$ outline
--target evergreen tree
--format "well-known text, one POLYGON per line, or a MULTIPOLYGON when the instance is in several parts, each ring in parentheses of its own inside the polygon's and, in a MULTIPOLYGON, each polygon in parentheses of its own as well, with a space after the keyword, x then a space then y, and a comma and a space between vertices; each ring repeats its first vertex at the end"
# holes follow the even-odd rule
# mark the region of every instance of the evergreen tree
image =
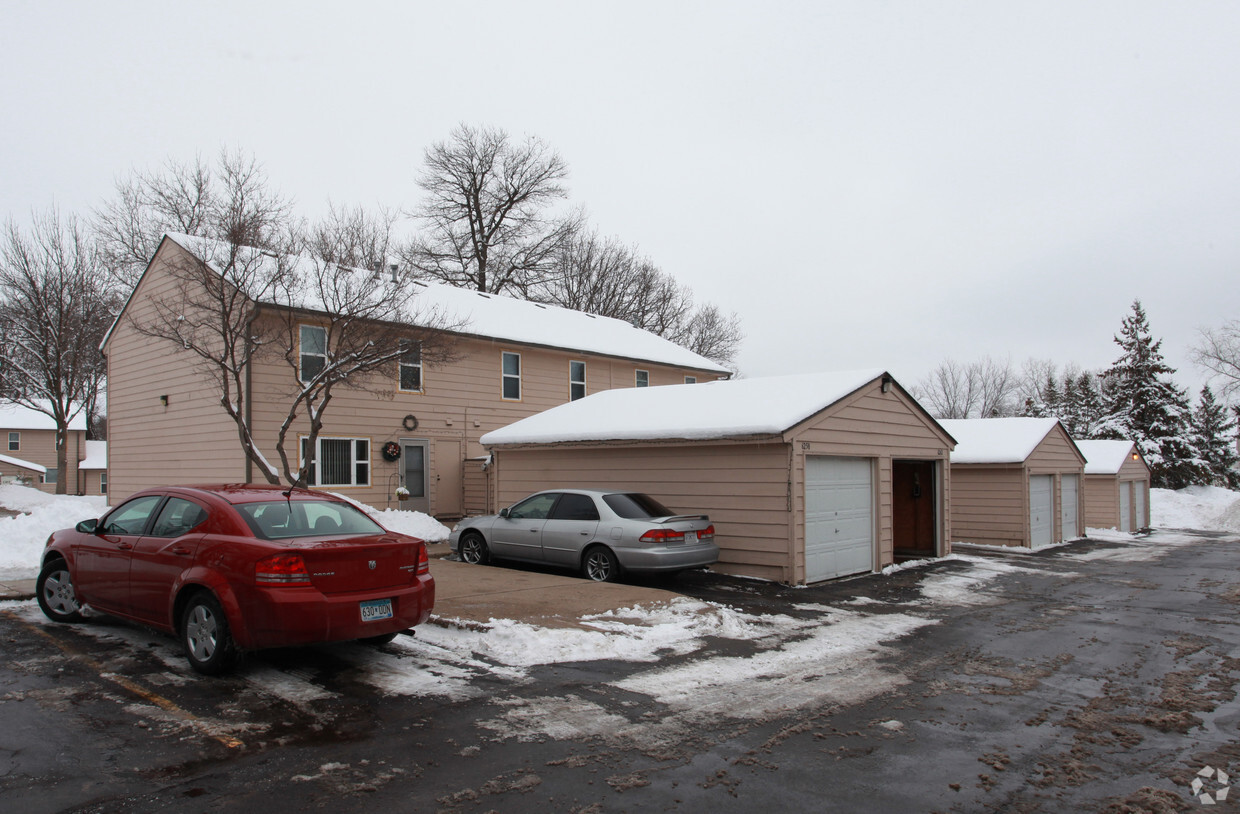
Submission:
POLYGON ((1236 468, 1240 461, 1235 444, 1236 422, 1231 419, 1225 406, 1217 402, 1210 388, 1206 386, 1202 389, 1198 405, 1193 415, 1193 438, 1205 473, 1206 483, 1234 489, 1240 487, 1240 472, 1236 468))
POLYGON ((1080 395, 1078 389, 1078 382, 1069 372, 1065 372, 1061 393, 1061 404, 1058 414, 1061 421, 1071 437, 1079 437, 1080 413, 1080 395))
POLYGON ((1132 304, 1132 314, 1124 318, 1120 334, 1113 339, 1122 349, 1120 357, 1104 375, 1111 385, 1106 392, 1105 415, 1096 433, 1099 437, 1133 440, 1151 467, 1151 484, 1156 487, 1178 489, 1201 481, 1204 477, 1203 467, 1190 437, 1191 410, 1186 392, 1168 379, 1176 371, 1164 362, 1160 349, 1162 340, 1155 341, 1151 335, 1148 319, 1138 299, 1132 304))
POLYGON ((1097 385, 1095 375, 1084 371, 1078 378, 1076 388, 1078 403, 1076 414, 1077 424, 1074 437, 1081 438, 1093 438, 1097 428, 1103 417, 1103 397, 1097 385))

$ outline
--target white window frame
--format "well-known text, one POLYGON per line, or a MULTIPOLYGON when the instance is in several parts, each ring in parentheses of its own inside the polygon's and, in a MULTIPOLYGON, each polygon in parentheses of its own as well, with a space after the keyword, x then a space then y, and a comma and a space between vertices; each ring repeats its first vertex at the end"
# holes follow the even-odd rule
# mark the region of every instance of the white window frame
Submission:
POLYGON ((325 328, 319 325, 299 324, 298 341, 298 377, 300 381, 305 382, 309 380, 304 374, 304 361, 306 357, 321 358, 324 369, 328 360, 327 351, 327 332, 325 328), (308 353, 304 351, 303 333, 309 330, 321 332, 323 339, 322 344, 324 349, 322 353, 308 353))
POLYGON ((587 395, 586 381, 587 373, 587 366, 585 361, 573 360, 569 362, 569 400, 573 401, 583 398, 587 395), (580 365, 581 378, 578 380, 573 378, 574 366, 580 365), (574 389, 579 387, 580 391, 580 395, 574 395, 574 389))
POLYGON ((107 495, 107 473, 103 471, 100 475, 100 494, 107 495))
POLYGON ((635 372, 635 387, 649 387, 649 370, 637 369, 635 372))
POLYGON ((522 397, 521 366, 521 354, 516 352, 503 351, 501 357, 501 399, 505 401, 521 401, 522 397), (513 374, 508 373, 504 364, 509 357, 514 357, 516 361, 517 372, 513 374), (509 380, 516 380, 517 396, 511 397, 506 394, 506 386, 509 380))
POLYGON ((397 385, 400 392, 411 393, 423 393, 425 385, 424 380, 424 371, 421 353, 423 343, 415 342, 404 352, 399 360, 397 385), (416 369, 419 385, 417 389, 407 389, 403 386, 404 380, 404 371, 406 367, 416 369), (416 350, 417 356, 417 363, 406 362, 404 358, 416 350))
POLYGON ((684 378, 684 384, 696 384, 698 379, 694 376, 690 376, 686 375, 684 378))
MULTIPOLYGON (((354 437, 321 435, 316 438, 316 449, 306 483, 311 486, 336 488, 369 487, 372 481, 373 467, 371 457, 374 445, 369 437, 354 437), (322 483, 319 476, 320 471, 319 462, 322 456, 322 445, 323 441, 348 441, 350 453, 349 467, 350 483, 322 483), (358 455, 358 443, 366 443, 365 460, 360 459, 358 455), (365 464, 366 477, 364 481, 358 479, 358 466, 365 464)), ((309 436, 303 435, 299 437, 300 465, 304 467, 306 460, 305 455, 309 436)))
POLYGON ((21 433, 18 431, 10 431, 8 434, 8 451, 20 451, 21 447, 20 444, 20 439, 21 433))

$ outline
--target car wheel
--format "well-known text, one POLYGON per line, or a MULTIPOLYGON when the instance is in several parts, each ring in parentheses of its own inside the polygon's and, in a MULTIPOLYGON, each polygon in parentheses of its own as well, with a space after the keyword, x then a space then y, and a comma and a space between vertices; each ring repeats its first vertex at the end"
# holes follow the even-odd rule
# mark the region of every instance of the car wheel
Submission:
POLYGON ((387 644, 393 641, 399 634, 399 632, 391 632, 391 633, 368 637, 358 640, 367 645, 379 646, 387 644))
POLYGON ((38 604, 45 615, 51 620, 58 623, 70 623, 82 620, 81 605, 78 601, 67 564, 63 559, 56 558, 48 562, 39 573, 36 583, 36 593, 38 604))
POLYGON ((489 551, 486 543, 482 535, 475 532, 471 532, 462 537, 459 550, 460 556, 463 561, 470 564, 479 564, 484 565, 489 562, 489 551))
POLYGON ((583 561, 582 569, 585 576, 593 581, 606 582, 612 582, 618 580, 620 573, 620 567, 617 559, 611 550, 602 546, 597 546, 588 550, 583 561))
POLYGON ((189 663, 194 670, 205 675, 219 675, 228 671, 234 664, 237 653, 222 606, 213 594, 204 591, 195 595, 186 606, 181 618, 180 630, 181 638, 189 663))

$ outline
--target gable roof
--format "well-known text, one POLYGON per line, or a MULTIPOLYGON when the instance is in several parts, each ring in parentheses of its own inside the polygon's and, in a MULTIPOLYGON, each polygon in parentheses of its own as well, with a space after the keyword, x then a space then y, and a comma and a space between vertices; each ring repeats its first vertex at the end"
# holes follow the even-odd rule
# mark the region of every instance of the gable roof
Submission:
MULTIPOLYGON (((40 430, 55 431, 56 427, 55 422, 49 415, 34 409, 8 401, 0 401, 0 430, 40 430)), ((83 410, 69 422, 68 430, 73 431, 86 431, 86 418, 83 410)))
POLYGON ((938 422, 959 442, 950 457, 951 463, 1023 463, 1059 423, 1057 418, 1008 417, 1004 418, 972 419, 942 419, 938 422))
POLYGON ((20 459, 10 456, 0 454, 0 461, 12 465, 29 470, 41 473, 46 475, 47 469, 45 466, 20 459))
MULTIPOLYGON (((458 333, 492 340, 560 349, 660 364, 723 375, 731 375, 727 368, 668 340, 618 319, 440 284, 419 282, 420 295, 408 305, 422 312, 443 314, 448 320, 468 323, 458 333)), ((180 234, 166 234, 159 250, 167 242, 174 243, 219 273, 221 268, 210 259, 225 245, 217 241, 180 234)), ((315 264, 312 258, 292 258, 293 265, 315 264)), ((325 307, 307 298, 309 310, 327 311, 325 307)), ((119 316, 103 339, 105 345, 120 320, 119 316)), ((256 260, 263 262, 264 254, 253 249, 256 260)), ((372 274, 364 270, 356 270, 361 274, 372 274)))
POLYGON ((853 371, 720 381, 693 384, 607 390, 548 410, 483 435, 480 442, 487 446, 511 444, 625 440, 704 440, 781 434, 884 375, 882 368, 853 371))
POLYGON ((1130 454, 1136 451, 1134 442, 1123 440, 1076 440, 1075 442, 1086 459, 1085 474, 1118 474, 1121 469, 1128 459, 1130 454))

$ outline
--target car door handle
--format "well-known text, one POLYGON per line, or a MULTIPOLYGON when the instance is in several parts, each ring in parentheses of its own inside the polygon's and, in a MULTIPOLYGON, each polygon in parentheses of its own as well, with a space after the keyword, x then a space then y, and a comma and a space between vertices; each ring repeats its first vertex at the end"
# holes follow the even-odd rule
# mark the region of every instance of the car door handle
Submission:
POLYGON ((116 542, 114 545, 120 550, 129 550, 133 548, 133 545, 125 542, 116 542))
POLYGON ((190 549, 184 547, 180 545, 178 545, 171 548, 170 551, 175 554, 180 555, 187 555, 191 553, 190 549))

